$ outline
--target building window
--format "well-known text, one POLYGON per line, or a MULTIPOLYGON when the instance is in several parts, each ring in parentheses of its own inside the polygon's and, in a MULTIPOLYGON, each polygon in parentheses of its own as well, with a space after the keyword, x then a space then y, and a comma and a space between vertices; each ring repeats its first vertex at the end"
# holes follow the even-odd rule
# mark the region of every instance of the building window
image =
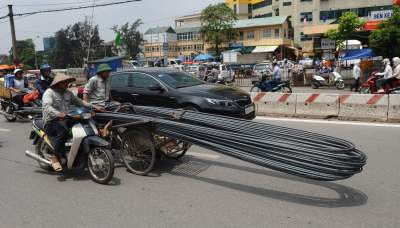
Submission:
POLYGON ((292 2, 283 2, 283 6, 291 6, 292 4, 292 2))
POLYGON ((266 0, 262 1, 258 3, 252 5, 252 8, 253 10, 265 7, 271 5, 272 5, 272 0, 266 0))
POLYGON ((280 30, 281 29, 278 28, 274 29, 274 36, 275 38, 279 38, 280 36, 280 30))
POLYGON ((254 31, 248 31, 247 34, 247 39, 254 39, 255 37, 255 35, 254 31))
POLYGON ((392 9, 392 6, 390 5, 386 5, 382 6, 367 7, 357 8, 353 8, 334 10, 324 11, 320 11, 320 20, 324 21, 327 20, 335 20, 341 17, 345 12, 352 11, 356 13, 359 17, 367 17, 371 11, 376 11, 392 9))
POLYGON ((312 2, 314 0, 300 0, 300 2, 312 2))
POLYGON ((233 10, 235 14, 239 13, 237 11, 237 5, 235 3, 233 6, 233 10))
POLYGON ((301 13, 300 14, 300 22, 304 22, 306 18, 307 23, 308 22, 312 22, 313 20, 313 16, 312 12, 303 12, 301 13))
POLYGON ((239 32, 239 40, 244 40, 244 32, 239 32))
POLYGON ((268 29, 264 29, 263 32, 263 37, 266 38, 270 38, 272 33, 271 29, 269 27, 268 29))

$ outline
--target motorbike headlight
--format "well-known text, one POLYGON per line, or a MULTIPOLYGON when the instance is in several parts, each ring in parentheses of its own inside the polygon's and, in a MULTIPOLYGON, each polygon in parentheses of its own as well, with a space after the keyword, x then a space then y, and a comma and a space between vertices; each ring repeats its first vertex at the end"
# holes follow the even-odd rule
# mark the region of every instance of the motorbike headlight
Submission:
POLYGON ((206 101, 211 104, 214 105, 222 106, 227 107, 232 107, 233 105, 233 101, 229 100, 224 100, 216 99, 206 98, 206 101))
POLYGON ((81 113, 82 119, 87 120, 92 118, 92 114, 90 113, 83 113, 82 115, 81 113))

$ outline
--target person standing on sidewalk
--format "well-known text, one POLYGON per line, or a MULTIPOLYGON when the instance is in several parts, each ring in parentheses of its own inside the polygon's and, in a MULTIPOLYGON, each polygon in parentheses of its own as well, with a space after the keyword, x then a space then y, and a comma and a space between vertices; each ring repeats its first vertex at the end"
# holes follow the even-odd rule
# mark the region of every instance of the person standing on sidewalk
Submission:
POLYGON ((351 91, 355 90, 355 92, 358 92, 360 82, 361 70, 360 66, 360 62, 356 62, 358 63, 354 64, 353 70, 352 75, 353 73, 354 83, 351 87, 351 91))

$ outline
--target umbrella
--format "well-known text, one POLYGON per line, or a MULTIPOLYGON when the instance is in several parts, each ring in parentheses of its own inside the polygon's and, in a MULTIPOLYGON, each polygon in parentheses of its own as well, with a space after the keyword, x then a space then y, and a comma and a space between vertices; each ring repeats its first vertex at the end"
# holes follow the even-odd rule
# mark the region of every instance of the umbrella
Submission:
POLYGON ((201 54, 197 56, 194 60, 195 61, 204 61, 213 60, 214 58, 214 57, 208 54, 201 54))

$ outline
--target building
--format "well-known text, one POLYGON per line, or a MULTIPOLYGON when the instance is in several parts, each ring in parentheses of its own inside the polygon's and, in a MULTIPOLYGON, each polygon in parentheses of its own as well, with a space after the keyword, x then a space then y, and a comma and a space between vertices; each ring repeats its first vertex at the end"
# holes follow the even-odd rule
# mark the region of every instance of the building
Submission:
POLYGON ((177 35, 175 31, 172 27, 157 27, 148 29, 144 34, 143 38, 144 40, 144 53, 146 60, 156 61, 167 58, 177 58, 177 46, 176 48, 177 40, 177 35))
POLYGON ((44 36, 43 41, 44 52, 46 52, 54 50, 56 43, 55 37, 45 37, 44 36))
POLYGON ((202 14, 193 14, 195 15, 190 15, 179 17, 175 19, 175 30, 177 34, 177 44, 176 44, 178 55, 186 61, 191 60, 196 56, 201 53, 205 52, 203 39, 201 39, 200 30, 202 24, 200 18, 202 14))
POLYGON ((257 18, 279 16, 290 16, 294 30, 294 41, 299 44, 304 40, 308 40, 303 34, 304 28, 310 26, 328 25, 337 22, 338 18, 346 11, 354 11, 361 17, 367 17, 374 11, 389 9, 393 6, 393 0, 353 0, 344 2, 344 0, 252 0, 243 1, 237 0, 226 0, 226 4, 239 14, 240 17, 257 18))

